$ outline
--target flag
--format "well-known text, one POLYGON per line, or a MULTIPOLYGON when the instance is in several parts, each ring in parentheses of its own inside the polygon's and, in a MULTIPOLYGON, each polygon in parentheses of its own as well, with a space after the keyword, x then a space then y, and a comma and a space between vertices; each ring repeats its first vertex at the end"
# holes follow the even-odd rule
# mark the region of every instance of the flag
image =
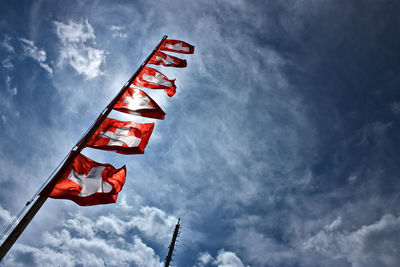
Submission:
POLYGON ((159 50, 175 52, 177 53, 192 54, 194 53, 194 46, 191 45, 185 42, 178 40, 174 40, 168 39, 163 42, 164 43, 160 46, 159 50))
POLYGON ((168 67, 172 67, 183 68, 187 66, 187 64, 186 60, 185 60, 175 57, 168 55, 160 51, 156 51, 149 61, 148 64, 161 65, 168 67))
POLYGON ((126 176, 126 166, 116 170, 112 165, 98 163, 79 153, 78 155, 64 173, 61 174, 61 177, 48 196, 52 198, 63 199, 69 199, 82 206, 89 206, 93 205, 115 203, 119 192, 120 192, 125 182, 126 176))
POLYGON ((175 80, 169 80, 165 75, 154 69, 146 66, 144 66, 142 70, 133 82, 134 85, 153 89, 163 89, 166 91, 167 95, 171 97, 175 94, 176 90, 176 87, 174 83, 175 80))
POLYGON ((117 102, 114 106, 114 109, 122 112, 134 115, 157 119, 164 119, 165 113, 157 104, 153 99, 140 89, 136 89, 129 87, 117 102))
POLYGON ((143 154, 154 127, 154 123, 141 124, 116 120, 114 119, 106 118, 92 137, 87 144, 88 147, 104 150, 108 150, 123 154, 143 154))

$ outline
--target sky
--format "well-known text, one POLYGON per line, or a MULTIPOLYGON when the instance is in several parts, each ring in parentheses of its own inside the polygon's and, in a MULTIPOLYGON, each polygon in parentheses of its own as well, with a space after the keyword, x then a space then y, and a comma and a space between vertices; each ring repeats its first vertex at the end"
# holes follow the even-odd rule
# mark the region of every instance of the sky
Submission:
POLYGON ((399 177, 400 149, 400 1, 363 1, 309 0, 277 1, 245 0, 76 1, 2 1, 0 7, 0 225, 3 230, 30 199, 163 37, 185 41, 195 46, 194 55, 170 54, 187 60, 188 66, 183 69, 155 67, 170 78, 176 79, 177 92, 171 99, 161 90, 146 90, 167 114, 164 121, 141 118, 112 111, 111 118, 136 122, 155 122, 155 128, 144 155, 126 155, 86 148, 83 154, 98 162, 113 164, 117 168, 127 164, 127 180, 115 204, 82 207, 69 200, 48 199, 2 262, 3 266, 163 266, 175 224, 181 218, 181 231, 173 258, 173 266, 262 266, 307 267, 320 266, 368 267, 400 265, 400 182, 399 177))

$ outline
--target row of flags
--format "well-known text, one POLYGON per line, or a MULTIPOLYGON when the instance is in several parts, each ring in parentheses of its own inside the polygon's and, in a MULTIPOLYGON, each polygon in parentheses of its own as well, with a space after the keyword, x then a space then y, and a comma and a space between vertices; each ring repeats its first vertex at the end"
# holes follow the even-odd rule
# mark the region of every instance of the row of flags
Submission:
MULTIPOLYGON (((79 153, 63 173, 48 196, 52 198, 69 199, 82 206, 114 203, 125 182, 126 176, 126 166, 117 169, 111 165, 98 163, 79 153)), ((112 151, 123 154, 143 154, 150 137, 154 128, 154 123, 136 123, 108 118, 105 118, 91 138, 87 141, 86 146, 97 149, 112 151)), ((194 54, 194 46, 182 41, 177 40, 165 39, 132 82, 134 86, 152 89, 163 89, 171 97, 176 93, 175 80, 170 80, 162 73, 146 65, 149 64, 170 67, 183 68, 187 66, 186 60, 169 55, 161 51, 167 51, 177 53, 194 54)), ((142 90, 130 85, 111 108, 124 113, 155 119, 164 119, 166 114, 150 96, 142 90)))

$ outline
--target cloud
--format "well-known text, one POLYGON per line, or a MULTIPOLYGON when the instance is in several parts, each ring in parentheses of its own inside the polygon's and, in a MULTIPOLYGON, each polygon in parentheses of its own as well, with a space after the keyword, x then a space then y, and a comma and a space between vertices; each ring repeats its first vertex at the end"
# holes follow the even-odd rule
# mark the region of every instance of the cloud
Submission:
POLYGON ((0 207, 0 221, 2 225, 10 223, 14 218, 15 217, 11 216, 10 212, 2 207, 1 205, 0 207))
POLYGON ((17 89, 16 87, 11 86, 11 77, 9 76, 7 76, 6 81, 6 90, 12 95, 17 95, 18 90, 17 89))
POLYGON ((46 61, 46 52, 43 50, 36 47, 33 41, 22 38, 18 39, 21 41, 25 56, 29 57, 33 59, 37 62, 38 62, 40 66, 44 69, 51 75, 53 74, 53 71, 49 65, 45 63, 46 61))
POLYGON ((244 267, 244 266, 241 260, 237 257, 235 253, 227 251, 224 251, 223 249, 219 251, 216 259, 214 263, 215 264, 219 267, 244 267))
POLYGON ((209 263, 213 261, 213 257, 207 252, 204 252, 200 253, 200 254, 198 258, 199 264, 200 266, 204 266, 209 263))
POLYGON ((43 237, 43 246, 31 246, 17 243, 4 260, 4 266, 30 266, 34 265, 41 266, 133 266, 163 266, 153 249, 149 248, 138 236, 134 236, 129 244, 122 239, 114 239, 108 238, 107 240, 96 237, 92 238, 80 238, 72 236, 66 229, 52 233, 45 233, 43 237))
MULTIPOLYGON (((292 247, 281 244, 272 238, 261 232, 253 228, 254 226, 250 228, 237 228, 235 233, 230 239, 234 246, 240 248, 240 250, 249 262, 251 262, 257 266, 279 266, 283 263, 290 264, 294 264, 297 259, 297 253, 292 247)), ((253 223, 249 224, 253 226, 253 223)))
POLYGON ((106 52, 100 49, 95 48, 95 35, 92 27, 87 20, 81 23, 78 23, 70 21, 68 23, 64 23, 56 21, 54 22, 56 34, 61 42, 60 53, 60 64, 65 62, 71 65, 76 71, 87 79, 91 79, 104 74, 100 68, 102 63, 104 63, 106 58, 105 56, 106 52))
POLYGON ((354 174, 350 175, 347 179, 348 183, 350 184, 354 184, 355 183, 357 179, 357 175, 354 174))
POLYGON ((365 267, 382 266, 393 267, 397 266, 400 261, 400 257, 397 250, 400 245, 400 240, 397 234, 400 230, 400 217, 396 217, 390 214, 386 214, 377 221, 368 225, 365 225, 353 231, 349 232, 341 228, 342 219, 338 218, 319 232, 307 240, 304 244, 304 250, 310 250, 327 258, 336 259, 345 259, 355 267, 365 267))
POLYGON ((201 252, 198 258, 198 266, 200 267, 207 266, 213 265, 211 266, 224 267, 244 267, 244 265, 241 260, 234 252, 226 251, 224 249, 220 249, 217 254, 216 258, 212 257, 208 252, 201 252))
POLYGON ((400 102, 392 102, 390 105, 390 107, 393 113, 397 115, 400 115, 400 102))
POLYGON ((111 27, 110 25, 110 30, 113 32, 112 37, 114 38, 118 38, 125 39, 129 36, 123 31, 125 31, 125 27, 121 26, 112 25, 111 27))
POLYGON ((16 107, 12 98, 18 94, 18 90, 17 87, 12 84, 12 80, 11 76, 6 76, 5 79, 5 90, 2 92, 0 92, 0 118, 3 123, 7 122, 9 118, 14 119, 16 119, 20 117, 20 113, 17 106, 16 107))
POLYGON ((6 34, 4 39, 2 43, 1 44, 8 52, 13 53, 15 52, 14 47, 10 44, 11 38, 11 37, 6 34))
POLYGON ((175 224, 177 222, 177 218, 168 215, 163 211, 155 207, 144 206, 139 209, 139 211, 133 210, 127 213, 122 211, 123 216, 119 216, 119 212, 106 216, 98 216, 96 220, 92 220, 84 216, 79 215, 67 220, 65 227, 73 229, 81 234, 90 238, 94 236, 93 228, 104 233, 118 235, 123 235, 133 229, 137 229, 145 236, 154 240, 164 241, 169 239, 175 224))
MULTIPOLYGON (((5 266, 33 266, 31 264, 45 266, 75 266, 79 265, 92 266, 162 266, 159 256, 155 253, 153 249, 147 246, 139 236, 131 233, 127 234, 128 230, 138 226, 134 221, 129 221, 121 220, 112 215, 108 216, 102 216, 95 218, 90 218, 79 214, 75 215, 69 214, 68 218, 63 223, 64 229, 44 233, 41 240, 36 240, 36 245, 22 244, 16 244, 5 259, 5 266)), ((4 212, 0 208, 0 215, 4 214, 9 216, 9 214, 4 212)), ((149 223, 153 224, 150 218, 149 223)), ((143 215, 146 216, 145 210, 143 215)))
POLYGON ((14 68, 14 64, 10 61, 12 60, 11 56, 7 56, 4 60, 1 61, 2 63, 3 68, 10 70, 12 70, 14 68))

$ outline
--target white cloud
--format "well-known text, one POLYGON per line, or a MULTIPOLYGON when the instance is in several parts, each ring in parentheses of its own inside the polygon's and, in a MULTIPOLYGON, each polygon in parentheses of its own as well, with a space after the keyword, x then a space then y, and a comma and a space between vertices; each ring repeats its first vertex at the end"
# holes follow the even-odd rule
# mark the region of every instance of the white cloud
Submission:
POLYGON ((218 252, 217 258, 215 261, 215 265, 216 263, 218 267, 244 267, 244 266, 241 260, 237 257, 235 253, 227 251, 223 251, 225 250, 223 249, 218 252))
POLYGON ((13 53, 15 52, 14 47, 10 44, 11 38, 11 37, 6 34, 4 39, 2 43, 1 44, 8 52, 13 53))
POLYGON ((13 62, 12 64, 11 60, 12 59, 11 56, 7 56, 3 61, 2 59, 2 64, 3 68, 11 70, 14 68, 13 62))
POLYGON ((278 266, 283 263, 291 263, 295 262, 296 258, 296 252, 290 247, 281 244, 263 233, 251 228, 238 228, 233 236, 231 240, 235 246, 240 248, 242 252, 246 257, 246 259, 255 264, 261 266, 269 265, 270 266, 278 266))
POLYGON ((78 265, 87 266, 164 266, 153 249, 149 247, 138 237, 134 236, 131 242, 127 243, 122 239, 103 239, 98 237, 90 238, 80 238, 72 236, 72 234, 66 230, 62 230, 51 233, 45 233, 43 238, 44 244, 42 247, 25 245, 18 243, 12 249, 4 260, 5 266, 30 266, 34 265, 39 266, 76 266, 78 265))
POLYGON ((110 29, 113 33, 112 36, 113 38, 117 38, 126 39, 128 35, 123 31, 125 31, 125 27, 121 26, 112 25, 110 28, 110 29))
POLYGON ((209 263, 213 261, 214 260, 212 256, 207 252, 204 252, 200 253, 200 254, 198 258, 199 264, 200 266, 204 266, 209 263))
POLYGON ((400 261, 398 250, 400 243, 398 236, 400 229, 400 217, 396 217, 390 214, 381 217, 381 219, 371 224, 363 226, 351 232, 342 230, 340 226, 342 222, 340 217, 313 236, 306 241, 303 248, 332 259, 344 259, 351 263, 354 267, 362 267, 384 266, 393 267, 397 266, 400 261))
POLYGON ((5 114, 1 113, 0 114, 1 116, 0 117, 4 124, 5 123, 6 123, 8 118, 7 117, 5 114))
POLYGON ((177 217, 167 215, 164 211, 154 207, 142 207, 140 210, 140 216, 133 216, 131 223, 141 231, 145 234, 150 237, 156 237, 160 239, 164 239, 169 237, 172 233, 171 231, 173 227, 177 221, 177 217))
POLYGON ((234 252, 226 251, 224 249, 220 249, 217 254, 216 258, 212 257, 207 251, 205 252, 200 253, 200 254, 198 258, 198 266, 201 267, 211 264, 214 266, 221 267, 244 267, 244 265, 241 260, 234 252))
POLYGON ((24 51, 25 56, 30 57, 39 63, 40 66, 44 69, 51 75, 53 74, 53 71, 49 65, 45 63, 46 61, 46 53, 44 50, 40 49, 35 45, 33 41, 22 38, 18 39, 22 42, 22 47, 24 51))
POLYGON ((18 90, 17 89, 17 88, 12 86, 11 83, 11 78, 12 77, 8 76, 6 78, 6 90, 12 95, 17 95, 18 90))
POLYGON ((6 223, 6 224, 11 222, 14 219, 13 216, 11 216, 10 212, 2 207, 1 205, 0 207, 0 220, 2 223, 6 223))
POLYGON ((106 52, 100 49, 95 48, 95 39, 94 30, 87 20, 82 23, 77 23, 70 21, 67 24, 55 21, 54 24, 56 28, 56 33, 61 42, 60 55, 60 64, 66 62, 72 66, 79 74, 84 75, 86 79, 91 79, 103 74, 100 68, 102 63, 105 62, 105 56, 106 52))
MULTIPOLYGON (((134 226, 130 221, 120 220, 114 216, 101 216, 93 219, 80 215, 69 214, 69 218, 63 223, 64 229, 44 233, 41 240, 37 240, 36 245, 22 244, 16 244, 5 259, 5 266, 30 266, 34 265, 49 266, 74 266, 78 265, 91 266, 162 266, 159 256, 136 235, 126 236, 126 231, 134 226)), ((4 214, 0 209, 0 215, 4 214)))
POLYGON ((338 229, 342 224, 342 219, 340 216, 338 217, 330 224, 324 227, 328 231, 332 231, 338 229))
POLYGON ((17 95, 18 91, 16 87, 12 85, 12 79, 10 76, 6 76, 5 83, 5 89, 4 91, 8 93, 8 95, 4 94, 3 96, 0 96, 0 118, 3 123, 5 123, 10 119, 19 118, 20 114, 18 110, 18 107, 14 105, 14 102, 10 100, 13 96, 17 95))
POLYGON ((156 241, 164 242, 170 239, 172 232, 177 221, 176 217, 167 215, 165 212, 155 207, 144 206, 137 210, 132 208, 128 209, 114 211, 113 214, 97 216, 92 214, 90 218, 80 214, 74 215, 70 214, 70 218, 65 221, 64 227, 78 234, 83 237, 92 238, 99 232, 116 236, 120 236, 125 235, 128 231, 136 229, 149 238, 156 241))
POLYGON ((354 175, 350 175, 347 179, 348 183, 350 184, 354 184, 355 183, 357 179, 357 175, 353 174, 354 175))

